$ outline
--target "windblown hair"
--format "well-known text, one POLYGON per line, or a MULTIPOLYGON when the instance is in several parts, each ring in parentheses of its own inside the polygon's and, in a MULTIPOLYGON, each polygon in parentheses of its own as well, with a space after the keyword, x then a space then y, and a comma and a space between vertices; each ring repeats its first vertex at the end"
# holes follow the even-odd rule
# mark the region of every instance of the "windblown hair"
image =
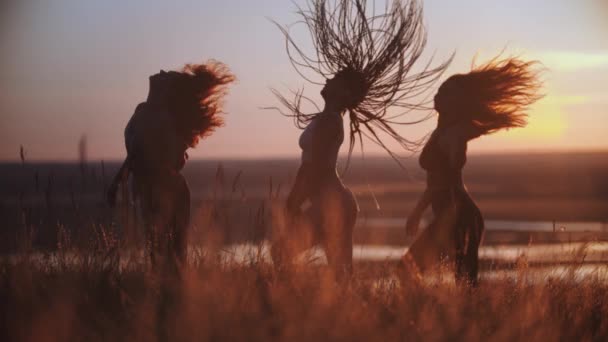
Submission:
MULTIPOLYGON (((408 121, 401 121, 404 115, 415 109, 428 109, 428 91, 450 63, 452 58, 434 68, 430 67, 430 61, 415 73, 411 70, 420 58, 426 44, 426 33, 423 23, 422 6, 418 0, 395 0, 385 3, 385 13, 376 13, 375 1, 369 9, 367 0, 307 0, 307 8, 298 7, 297 13, 309 31, 316 54, 310 57, 297 44, 290 33, 290 28, 278 25, 286 39, 286 47, 289 58, 296 71, 310 83, 323 84, 311 80, 304 74, 304 70, 312 71, 325 78, 344 77, 350 85, 349 90, 353 95, 353 101, 347 105, 350 119, 350 138, 349 157, 357 139, 362 144, 362 134, 382 147, 395 159, 395 154, 382 142, 381 135, 387 134, 407 150, 415 150, 420 142, 406 139, 400 136, 391 125, 417 123, 429 117, 408 121), (388 115, 388 107, 393 107, 402 113, 388 115)), ((293 118, 297 127, 302 128, 317 114, 303 114, 299 108, 303 100, 313 102, 300 91, 292 91, 294 99, 290 100, 273 90, 281 102, 291 112, 282 114, 293 118)))
POLYGON ((459 108, 459 112, 466 113, 471 121, 479 130, 481 134, 488 134, 503 129, 507 129, 515 127, 524 127, 527 123, 528 110, 531 105, 543 96, 539 93, 543 82, 539 81, 539 61, 524 61, 514 57, 501 59, 497 56, 488 62, 480 66, 473 66, 472 71, 467 74, 454 75, 443 83, 449 87, 441 86, 448 91, 456 92, 451 95, 460 98, 464 108, 459 108))
POLYGON ((221 116, 222 112, 222 99, 227 91, 227 85, 236 79, 225 64, 215 61, 210 61, 204 64, 188 64, 179 72, 180 76, 173 85, 170 98, 170 106, 176 117, 178 134, 180 134, 188 146, 192 147, 196 146, 199 140, 213 133, 216 128, 222 126, 224 122, 221 116))

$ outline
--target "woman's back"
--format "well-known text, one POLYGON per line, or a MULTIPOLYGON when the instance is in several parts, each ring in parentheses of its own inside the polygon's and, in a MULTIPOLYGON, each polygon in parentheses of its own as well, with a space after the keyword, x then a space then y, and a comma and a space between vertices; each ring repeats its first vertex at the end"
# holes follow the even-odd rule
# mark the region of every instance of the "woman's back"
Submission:
POLYGON ((187 146, 180 142, 176 133, 173 119, 168 111, 159 107, 144 102, 138 105, 133 115, 129 121, 125 129, 125 143, 128 155, 132 158, 135 171, 138 169, 150 172, 154 170, 179 170, 183 165, 184 154, 186 150, 187 146))

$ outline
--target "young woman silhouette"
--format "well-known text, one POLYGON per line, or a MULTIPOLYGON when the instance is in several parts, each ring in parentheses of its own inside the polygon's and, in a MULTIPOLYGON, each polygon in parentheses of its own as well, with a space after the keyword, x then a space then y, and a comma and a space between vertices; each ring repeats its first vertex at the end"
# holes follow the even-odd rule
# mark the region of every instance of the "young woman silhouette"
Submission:
POLYGON ((350 142, 349 157, 357 140, 362 144, 363 135, 394 155, 386 146, 381 136, 390 137, 406 149, 411 149, 415 143, 401 137, 391 125, 414 123, 398 121, 404 113, 387 113, 389 107, 404 111, 423 107, 422 103, 413 103, 412 96, 424 94, 445 69, 449 61, 435 68, 423 67, 416 73, 412 72, 413 65, 418 61, 427 41, 422 21, 422 9, 418 1, 394 1, 386 13, 379 13, 364 0, 342 0, 338 1, 310 0, 306 9, 298 8, 298 12, 310 33, 316 52, 315 57, 309 57, 296 44, 287 28, 280 27, 286 38, 288 56, 301 76, 303 68, 311 70, 326 80, 321 93, 326 105, 321 113, 305 114, 300 111, 300 102, 305 98, 301 92, 296 93, 293 102, 274 92, 289 110, 288 116, 293 117, 298 128, 305 128, 298 142, 302 150, 301 163, 295 182, 287 200, 288 223, 284 231, 274 232, 271 254, 276 266, 316 244, 323 245, 330 266, 339 273, 352 271, 352 233, 358 210, 356 199, 342 182, 336 170, 338 153, 344 139, 343 116, 348 113, 350 142), (310 205, 305 211, 301 208, 307 200, 310 205), (308 228, 303 227, 303 221, 308 223, 308 228))
POLYGON ((215 129, 223 124, 221 113, 221 100, 226 90, 226 86, 235 79, 225 65, 214 61, 199 65, 188 64, 180 71, 161 72, 150 77, 150 87, 147 101, 139 104, 125 129, 125 141, 127 156, 108 191, 108 202, 114 203, 119 184, 132 175, 132 196, 136 201, 143 217, 147 248, 153 263, 157 254, 171 257, 183 262, 186 255, 186 229, 189 223, 190 209, 190 194, 186 181, 180 172, 188 159, 187 149, 196 146, 199 140, 211 134, 215 129))
POLYGON ((484 230, 484 222, 480 211, 468 193, 463 182, 462 170, 466 162, 467 143, 472 139, 504 129, 526 126, 526 113, 530 105, 539 99, 540 82, 535 67, 538 62, 528 62, 515 58, 500 59, 496 58, 485 64, 475 68, 470 73, 453 75, 442 84, 434 98, 435 108, 438 113, 437 127, 424 147, 419 160, 421 167, 427 171, 427 187, 413 211, 409 216, 406 227, 407 233, 411 235, 416 234, 422 213, 430 205, 434 214, 434 219, 427 228, 410 247, 403 260, 406 264, 413 265, 420 271, 424 271, 444 258, 455 262, 457 280, 463 280, 475 284, 478 276, 478 250, 484 230))

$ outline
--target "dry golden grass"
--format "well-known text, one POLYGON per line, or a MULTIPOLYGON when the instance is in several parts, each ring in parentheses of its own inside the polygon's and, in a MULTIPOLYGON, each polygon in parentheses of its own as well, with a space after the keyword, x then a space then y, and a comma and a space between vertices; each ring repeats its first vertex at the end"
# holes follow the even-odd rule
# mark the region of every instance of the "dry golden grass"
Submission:
POLYGON ((2 324, 1 340, 40 341, 149 341, 164 336, 167 340, 184 341, 229 340, 265 341, 272 340, 382 340, 459 340, 474 341, 487 340, 504 341, 515 340, 544 341, 559 340, 600 341, 608 338, 608 285, 594 278, 553 280, 532 284, 525 281, 526 269, 522 267, 520 278, 485 280, 476 289, 447 282, 420 282, 400 277, 399 271, 388 264, 359 265, 350 280, 337 282, 326 266, 296 265, 280 273, 257 257, 240 264, 223 262, 209 255, 193 257, 178 277, 168 277, 161 272, 148 270, 143 263, 123 261, 115 248, 93 252, 61 251, 41 261, 26 253, 0 263, 0 296, 2 324))
MULTIPOLYGON (((593 275, 583 279, 572 277, 531 283, 527 282, 529 269, 524 265, 517 266, 518 277, 483 279, 478 287, 458 286, 449 281, 423 282, 410 279, 389 263, 357 264, 353 276, 346 281, 337 282, 327 266, 299 264, 279 272, 257 255, 243 263, 225 262, 211 254, 193 256, 177 278, 165 272, 151 270, 138 260, 129 261, 129 250, 123 246, 120 227, 111 222, 122 213, 94 208, 92 203, 102 198, 105 178, 102 164, 101 181, 83 177, 63 188, 50 174, 46 182, 40 181, 36 170, 33 188, 17 191, 16 210, 9 206, 0 207, 5 228, 1 243, 6 254, 0 257, 0 341, 142 341, 271 340, 358 340, 363 341, 424 340, 509 341, 513 340, 542 341, 558 340, 603 341, 608 339, 608 284, 593 275), (39 245, 48 240, 53 245, 49 254, 41 254, 39 245), (37 206, 32 201, 40 196, 41 204, 37 206)), ((281 187, 271 183, 267 199, 253 205, 239 191, 227 190, 250 207, 250 212, 239 221, 228 203, 214 200, 207 211, 194 211, 194 222, 200 227, 245 227, 256 242, 263 238, 269 209, 266 205, 277 196, 281 187)), ((209 235, 195 230, 193 244, 214 244, 209 235)), ((224 187, 235 188, 237 178, 224 187)), ((218 238, 217 244, 235 239, 218 238)), ((504 210, 504 202, 495 206, 504 210)))

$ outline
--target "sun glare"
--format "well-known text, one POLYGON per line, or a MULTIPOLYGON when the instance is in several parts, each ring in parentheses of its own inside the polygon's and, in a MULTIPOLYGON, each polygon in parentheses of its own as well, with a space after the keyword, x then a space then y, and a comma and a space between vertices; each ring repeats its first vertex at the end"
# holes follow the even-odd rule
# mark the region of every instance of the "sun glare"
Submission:
POLYGON ((549 95, 541 100, 531 108, 528 120, 528 124, 525 128, 510 130, 507 132, 501 132, 497 135, 507 139, 548 140, 559 139, 564 133, 568 126, 567 106, 571 105, 585 103, 588 97, 582 96, 561 96, 549 95))

